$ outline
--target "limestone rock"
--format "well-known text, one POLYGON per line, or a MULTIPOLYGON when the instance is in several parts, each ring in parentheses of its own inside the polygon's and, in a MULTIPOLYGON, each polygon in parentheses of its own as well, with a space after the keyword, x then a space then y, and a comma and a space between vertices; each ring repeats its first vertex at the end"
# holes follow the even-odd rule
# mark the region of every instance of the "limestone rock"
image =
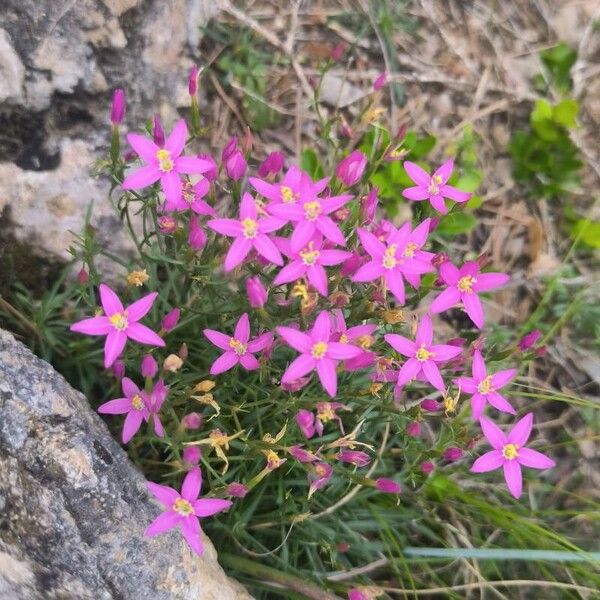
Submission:
POLYGON ((206 551, 203 557, 193 555, 177 531, 149 539, 143 537, 144 528, 161 510, 146 491, 143 477, 130 463, 126 455, 81 394, 75 391, 45 362, 35 357, 9 334, 0 329, 0 600, 40 600, 48 598, 71 600, 138 600, 143 597, 161 600, 250 600, 250 595, 237 583, 227 578, 216 561, 216 552, 208 539, 204 540, 206 551))

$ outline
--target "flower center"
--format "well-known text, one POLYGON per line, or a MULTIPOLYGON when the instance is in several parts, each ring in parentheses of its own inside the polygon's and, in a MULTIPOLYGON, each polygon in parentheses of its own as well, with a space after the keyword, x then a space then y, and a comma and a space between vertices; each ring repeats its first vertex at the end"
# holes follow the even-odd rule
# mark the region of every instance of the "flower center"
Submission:
POLYGON ((314 242, 310 241, 307 248, 306 248, 299 253, 302 259, 303 263, 307 266, 311 266, 315 264, 318 260, 320 256, 319 250, 314 250, 314 242))
POLYGON ((174 167, 174 163, 171 158, 171 154, 167 149, 162 148, 156 153, 156 157, 159 163, 159 169, 163 172, 168 172, 172 171, 174 167))
POLYGON ((216 448, 222 446, 228 449, 229 445, 229 437, 218 429, 215 429, 210 432, 209 436, 210 444, 213 448, 216 448))
POLYGON ((506 444, 502 450, 503 457, 508 460, 513 460, 519 456, 518 451, 519 446, 515 444, 506 444))
POLYGON ((434 175, 433 177, 432 175, 428 188, 428 193, 431 195, 435 195, 439 194, 439 187, 443 180, 442 179, 439 175, 434 175))
POLYGON ((462 292, 469 293, 473 292, 472 286, 477 281, 472 275, 468 275, 459 279, 457 287, 462 292))
POLYGON ((324 342, 319 342, 315 344, 314 344, 311 351, 312 356, 317 359, 321 359, 326 354, 328 345, 324 342))
POLYGON ((341 334, 341 335, 339 339, 339 343, 341 343, 345 344, 349 342, 349 339, 346 334, 341 334))
POLYGON ((248 239, 252 239, 257 236, 258 228, 258 222, 250 218, 246 218, 241 221, 243 232, 244 237, 248 239))
POLYGON ((304 203, 303 207, 305 212, 305 216, 307 220, 312 221, 316 219, 321 215, 322 209, 321 205, 319 201, 316 200, 314 201, 304 203))
POLYGON ((183 185, 182 191, 183 199, 190 205, 195 199, 195 195, 192 184, 187 180, 183 185))
POLYGON ((234 351, 238 356, 245 354, 247 349, 247 345, 239 341, 234 338, 230 338, 229 345, 234 351))
POLYGON ((409 242, 406 246, 402 255, 409 258, 413 258, 416 251, 418 249, 418 245, 413 242, 409 242))
POLYGON ((358 345, 365 350, 369 349, 372 345, 374 343, 374 339, 372 336, 368 335, 363 335, 365 336, 360 336, 357 341, 358 341, 358 345))
POLYGON ((488 376, 480 382, 477 387, 477 391, 481 394, 488 394, 493 391, 492 383, 492 379, 491 376, 488 376))
POLYGON ((323 403, 319 409, 317 413, 317 418, 325 423, 335 418, 336 417, 335 412, 332 407, 330 403, 323 403))
POLYGON ((109 319, 110 322, 116 330, 121 331, 125 330, 128 326, 127 312, 120 312, 112 315, 109 319))
POLYGON ((297 194, 295 194, 291 188, 287 186, 281 186, 280 189, 281 196, 284 203, 291 203, 295 202, 297 198, 297 194))
POLYGON ((383 259, 382 263, 384 268, 391 269, 395 268, 399 261, 396 258, 395 253, 396 255, 397 245, 393 244, 386 248, 383 259))
POLYGON ((327 473, 327 469, 324 465, 320 464, 319 464, 314 467, 314 469, 315 473, 320 477, 324 477, 327 473))
POLYGON ((435 355, 435 353, 427 350, 424 344, 423 343, 417 351, 415 357, 418 361, 423 362, 427 361, 428 360, 435 355))
POLYGON ((173 510, 180 515, 185 517, 194 514, 194 510, 191 504, 186 500, 180 497, 176 499, 172 507, 173 510))
POLYGON ((131 399, 131 404, 134 409, 139 411, 143 409, 144 405, 143 401, 140 395, 139 394, 135 394, 131 399))

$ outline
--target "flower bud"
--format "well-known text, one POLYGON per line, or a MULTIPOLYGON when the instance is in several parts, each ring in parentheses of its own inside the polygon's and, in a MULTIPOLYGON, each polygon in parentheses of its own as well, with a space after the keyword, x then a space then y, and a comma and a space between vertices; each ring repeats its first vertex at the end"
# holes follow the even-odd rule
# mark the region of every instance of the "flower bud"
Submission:
POLYGON ((214 381, 208 380, 203 380, 198 383, 193 389, 194 392, 198 392, 205 393, 209 392, 213 389, 215 388, 216 384, 214 381))
POLYGON ((202 228, 197 217, 193 216, 190 218, 189 227, 188 242, 191 248, 195 251, 200 251, 206 245, 207 241, 207 236, 205 232, 202 228))
POLYGON ((196 96, 198 89, 198 84, 199 70, 197 65, 193 65, 189 75, 188 84, 188 89, 189 95, 193 97, 196 96))
POLYGON ((249 490, 248 490, 247 486, 237 482, 233 482, 227 486, 227 495, 239 498, 243 498, 247 494, 249 490))
POLYGON ((244 156, 240 150, 236 150, 225 160, 225 168, 228 176, 235 181, 239 181, 244 175, 247 169, 247 163, 244 156))
POLYGON ((531 348, 536 345, 536 344, 542 336, 541 332, 536 329, 523 336, 518 343, 518 348, 522 351, 529 350, 527 349, 531 348))
POLYGON ((383 478, 378 478, 375 483, 378 490, 385 493, 398 494, 401 492, 401 488, 400 484, 395 481, 391 479, 383 478))
POLYGON ((244 137, 242 143, 242 150, 247 157, 251 152, 253 147, 254 140, 252 132, 248 126, 247 126, 245 130, 244 137))
POLYGON ((111 114, 111 121, 113 125, 117 125, 123 122, 124 117, 126 108, 125 94, 123 89, 118 88, 114 91, 112 99, 111 114))
POLYGON ((462 449, 456 447, 452 447, 444 450, 443 457, 447 460, 452 462, 459 460, 464 454, 462 449))
POLYGON ((182 424, 185 429, 194 430, 198 429, 201 427, 203 419, 202 415, 196 412, 192 412, 185 415, 182 420, 182 424))
POLYGON ((159 232, 165 235, 173 234, 177 229, 177 224, 176 220, 171 216, 165 215, 158 218, 159 232))
POLYGON ((349 450, 345 450, 338 453, 337 457, 340 461, 349 463, 354 465, 360 467, 366 466, 370 462, 370 458, 366 452, 349 450))
POLYGON ((256 277, 251 277, 246 280, 246 289, 248 300, 252 308, 262 308, 266 304, 268 296, 267 290, 266 290, 259 277, 255 276, 256 277))
POLYGON ((372 223, 375 217, 378 201, 378 194, 379 190, 377 187, 373 187, 366 196, 361 199, 361 214, 363 221, 367 224, 372 223))
POLYGON ((313 413, 309 411, 304 409, 300 409, 296 415, 295 419, 297 424, 301 430, 304 436, 309 439, 314 436, 315 432, 315 424, 314 426, 315 417, 313 413))
POLYGON ((186 342, 182 343, 178 352, 178 355, 184 362, 187 358, 189 353, 187 344, 185 343, 186 342))
POLYGON ((258 175, 263 178, 269 175, 276 175, 280 172, 283 167, 284 163, 284 156, 282 152, 277 151, 275 152, 271 152, 260 165, 258 171, 258 175))
POLYGON ((112 370, 114 375, 117 379, 121 379, 124 377, 125 373, 125 366, 124 362, 120 359, 117 359, 112 365, 112 370))
POLYGON ((87 271, 86 271, 84 267, 82 267, 79 272, 77 276, 78 282, 83 285, 87 284, 89 280, 89 275, 87 271))
POLYGON ((160 147, 163 147, 165 143, 165 136, 159 116, 155 114, 153 118, 153 139, 155 144, 160 147))
POLYGON ((174 354, 170 354, 170 355, 166 357, 163 363, 163 370, 172 372, 176 372, 182 367, 183 363, 182 359, 178 356, 174 354))
POLYGON ((407 430, 406 430, 408 435, 415 438, 419 436, 421 432, 421 426, 419 422, 417 421, 413 421, 407 426, 407 430))
POLYGON ((210 170, 204 173, 203 172, 203 177, 207 179, 210 183, 211 182, 218 178, 218 166, 214 159, 210 154, 203 153, 198 154, 198 158, 211 162, 213 166, 212 166, 210 170))
POLYGON ((359 150, 355 150, 340 162, 336 170, 336 175, 345 185, 349 187, 357 183, 361 178, 365 170, 368 161, 366 155, 359 150))
POLYGON ((143 359, 141 363, 141 374, 143 377, 154 378, 158 371, 158 365, 154 357, 150 354, 146 354, 143 359))
POLYGON ((347 49, 347 45, 343 42, 340 42, 334 46, 331 52, 331 59, 336 62, 340 60, 345 53, 347 49))
POLYGON ((440 407, 438 402, 436 400, 430 399, 423 399, 425 400, 421 401, 420 406, 423 410, 427 411, 432 412, 438 411, 440 407))
POLYGON ((384 87, 388 81, 388 75, 387 71, 383 71, 376 79, 373 84, 374 91, 378 91, 384 87))
POLYGON ((238 140, 237 136, 232 136, 225 147, 223 148, 221 157, 223 162, 224 162, 237 150, 237 146, 238 140))
POLYGON ((288 449, 289 454, 293 456, 297 461, 304 463, 310 463, 318 460, 318 457, 313 453, 309 451, 304 449, 301 445, 296 445, 289 448, 288 449))
POLYGON ((434 470, 435 466, 433 462, 429 461, 425 461, 420 464, 420 471, 426 475, 428 475, 434 470))
POLYGON ((161 324, 162 329, 168 332, 175 328, 179 320, 180 316, 180 308, 174 308, 162 319, 161 324))
POLYGON ((186 467, 192 467, 198 465, 200 461, 201 455, 201 450, 199 446, 187 446, 184 450, 182 454, 183 461, 186 467))

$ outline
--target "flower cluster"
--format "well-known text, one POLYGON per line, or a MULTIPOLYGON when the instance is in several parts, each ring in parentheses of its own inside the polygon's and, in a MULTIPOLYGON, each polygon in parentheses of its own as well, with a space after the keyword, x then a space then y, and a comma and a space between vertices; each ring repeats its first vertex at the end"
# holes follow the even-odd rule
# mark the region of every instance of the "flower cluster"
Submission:
MULTIPOLYGON (((555 463, 525 445, 532 430, 533 416, 527 413, 507 435, 483 412, 517 413, 502 391, 517 376, 517 369, 489 370, 483 357, 485 319, 482 296, 507 284, 509 275, 488 271, 482 258, 455 265, 446 255, 443 241, 435 232, 441 217, 460 208, 471 196, 449 184, 455 165, 449 159, 431 175, 415 162, 404 161, 403 168, 415 184, 401 193, 411 204, 429 200, 430 206, 418 205, 419 220, 387 221, 369 179, 375 167, 362 150, 356 149, 341 158, 333 176, 316 178, 295 164, 285 169, 285 156, 279 152, 269 154, 250 177, 252 140, 232 138, 222 151, 220 162, 207 155, 187 154, 189 128, 181 118, 167 137, 156 120, 152 139, 134 132, 127 135, 131 153, 112 162, 126 199, 152 198, 143 209, 154 210, 155 236, 164 252, 173 251, 166 268, 182 268, 181 288, 189 290, 192 281, 206 283, 199 293, 186 295, 179 308, 168 310, 169 301, 160 294, 160 280, 138 270, 130 279, 129 294, 148 284, 158 289, 125 306, 107 284, 98 285, 100 306, 95 316, 75 323, 70 329, 81 334, 105 336, 104 365, 120 377, 123 397, 103 403, 98 412, 125 415, 122 439, 127 444, 146 422, 158 438, 165 437, 164 419, 172 420, 171 395, 176 394, 178 407, 189 401, 220 414, 213 390, 234 375, 242 381, 256 371, 267 402, 278 403, 273 410, 294 415, 275 436, 238 429, 234 434, 209 425, 204 413, 186 412, 168 443, 183 450, 180 467, 188 471, 180 493, 169 487, 147 484, 166 511, 147 528, 149 537, 178 525, 193 551, 202 553, 199 519, 227 509, 232 502, 217 497, 197 500, 201 485, 199 462, 214 452, 226 474, 231 443, 260 458, 263 468, 250 482, 232 482, 214 494, 240 498, 289 459, 306 472, 309 498, 344 469, 371 469, 361 480, 379 492, 398 495, 402 486, 392 478, 370 479, 375 466, 373 440, 362 436, 362 420, 345 427, 357 407, 353 399, 366 395, 376 411, 384 394, 396 407, 413 402, 402 434, 419 439, 424 416, 456 412, 461 392, 470 396, 471 414, 493 449, 476 460, 471 470, 478 473, 502 467, 510 493, 519 498, 522 490, 521 466, 545 470, 555 463), (168 337, 192 327, 205 314, 203 333, 164 358, 160 378, 158 357, 168 337), (449 339, 448 327, 437 315, 461 307, 471 323, 463 339, 449 339), (227 291, 244 308, 232 316, 217 310, 211 285, 227 291), (140 354, 127 341, 152 347, 140 362, 141 387, 123 373, 140 354), (188 378, 178 378, 179 371, 213 377, 190 387, 188 378), (209 296, 213 308, 203 314, 193 303, 202 295, 209 296), (161 324, 157 333, 139 321, 149 315, 161 324), (471 377, 464 373, 470 363, 471 377)), ((443 464, 459 461, 475 442, 440 449, 439 459, 443 464)), ((423 455, 419 469, 425 477, 434 469, 433 454, 423 455)), ((125 106, 113 109, 113 129, 121 122, 125 106)), ((197 70, 190 80, 190 94, 196 95, 197 70)))

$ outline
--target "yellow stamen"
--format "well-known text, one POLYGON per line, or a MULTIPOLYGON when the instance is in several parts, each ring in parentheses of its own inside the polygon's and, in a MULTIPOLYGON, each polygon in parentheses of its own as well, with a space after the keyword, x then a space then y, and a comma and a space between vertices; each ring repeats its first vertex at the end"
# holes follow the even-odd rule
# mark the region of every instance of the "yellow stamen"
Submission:
POLYGON ((110 322, 117 330, 122 331, 128 327, 128 321, 126 312, 122 312, 120 313, 116 313, 109 317, 110 322))
POLYGON ((327 351, 327 347, 328 347, 327 343, 323 342, 319 342, 315 344, 314 344, 312 348, 311 353, 314 358, 319 359, 323 358, 323 357, 327 351))
POLYGON ((139 394, 135 394, 131 399, 131 404, 134 409, 139 411, 143 409, 144 405, 143 401, 140 395, 139 394))
POLYGON ((255 238, 258 232, 258 222, 250 218, 244 218, 241 222, 244 238, 251 239, 255 238))
POLYGON ((392 244, 386 249, 384 255, 383 260, 383 264, 384 268, 389 269, 394 269, 399 262, 396 258, 397 244, 392 244))
POLYGON ((314 469, 315 473, 320 477, 324 477, 327 473, 327 469, 324 465, 320 464, 319 464, 314 467, 314 469))
POLYGON ((430 360, 431 357, 435 356, 435 353, 427 350, 424 344, 422 344, 419 349, 418 349, 415 357, 418 361, 423 362, 430 360))
POLYGON ((315 201, 308 202, 304 203, 303 208, 304 209, 306 218, 310 221, 317 219, 321 215, 322 209, 320 202, 315 200, 315 201))
POLYGON ((434 175, 433 177, 432 175, 428 188, 428 193, 431 195, 435 195, 439 194, 439 187, 443 180, 442 179, 439 175, 434 175))
POLYGON ((130 272, 127 276, 127 283, 133 286, 140 287, 149 280, 149 276, 146 269, 139 271, 134 271, 130 272))
POLYGON ((487 376, 486 378, 479 383, 477 387, 477 391, 481 394, 488 394, 493 391, 494 391, 492 385, 492 378, 491 376, 487 376))
POLYGON ((229 345, 239 357, 246 353, 247 347, 247 345, 233 338, 230 338, 229 345))
POLYGON ((319 251, 314 249, 314 242, 310 241, 307 248, 306 248, 299 253, 301 257, 303 262, 306 266, 310 266, 314 265, 317 261, 320 255, 319 251))
POLYGON ((158 159, 159 165, 159 169, 163 172, 168 172, 172 171, 174 167, 174 163, 171 158, 171 154, 168 150, 164 149, 160 149, 156 154, 156 158, 158 159))
POLYGON ((282 199, 284 203, 292 203, 296 201, 298 194, 295 194, 291 188, 287 186, 280 186, 280 191, 282 199))
POLYGON ((413 242, 409 242, 406 246, 405 250, 404 248, 403 256, 410 258, 414 257, 416 250, 418 250, 419 246, 413 242))
POLYGON ((371 336, 369 335, 365 335, 358 338, 358 344, 362 349, 366 350, 370 348, 373 344, 375 339, 371 336))
POLYGON ((330 403, 327 402, 322 404, 316 415, 318 419, 325 423, 335 418, 336 417, 335 412, 332 408, 330 403))
POLYGON ((458 280, 458 288, 461 292, 472 293, 473 291, 472 287, 474 283, 476 283, 477 279, 470 275, 467 275, 458 280))
POLYGON ((340 337, 339 342, 345 344, 349 342, 349 340, 346 334, 342 334, 340 337))
POLYGON ((186 500, 182 498, 177 498, 172 506, 173 510, 182 516, 188 516, 194 514, 194 510, 191 504, 186 500))
POLYGON ((519 456, 518 452, 519 446, 515 444, 506 444, 502 450, 503 457, 508 460, 513 460, 519 456))

